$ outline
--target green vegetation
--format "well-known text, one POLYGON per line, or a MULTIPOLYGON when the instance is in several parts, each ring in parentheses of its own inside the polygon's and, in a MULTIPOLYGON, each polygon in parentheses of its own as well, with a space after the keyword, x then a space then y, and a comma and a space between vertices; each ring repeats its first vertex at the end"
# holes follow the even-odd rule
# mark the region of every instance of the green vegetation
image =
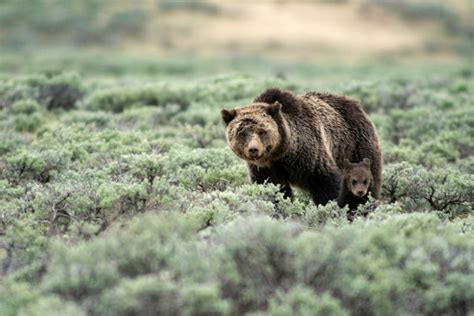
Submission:
MULTIPOLYGON (((157 29, 158 46, 173 46, 166 38, 190 31, 161 17, 179 11, 208 16, 231 14, 217 2, 156 0, 137 2, 104 1, 8 0, 0 3, 0 170, 0 315, 439 315, 469 315, 474 309, 474 67, 459 56, 451 63, 416 62, 404 63, 388 55, 366 62, 351 64, 271 59, 265 56, 190 57, 184 50, 167 58, 111 53, 109 48, 128 48, 147 39, 157 29), (275 85, 299 93, 311 90, 347 95, 360 100, 379 131, 384 157, 383 200, 359 207, 352 223, 347 220, 347 209, 340 209, 335 202, 316 207, 305 193, 298 192, 293 200, 284 199, 275 185, 250 185, 245 164, 234 156, 227 146, 219 109, 247 104, 262 90, 275 85)), ((407 18, 431 22, 439 19, 447 35, 464 44, 456 50, 472 55, 472 29, 453 8, 435 1, 373 1, 366 4, 392 10, 407 18)), ((345 5, 347 1, 325 1, 345 5)))
MULTIPOLYGON (((93 315, 167 314, 220 315, 243 313, 278 315, 333 315, 462 314, 474 307, 474 114, 472 69, 461 66, 412 66, 377 64, 344 67, 312 64, 276 64, 254 60, 239 60, 240 72, 232 70, 230 61, 222 60, 221 67, 228 67, 225 76, 210 73, 220 71, 204 60, 186 62, 191 67, 181 67, 183 61, 135 61, 136 68, 126 76, 117 76, 115 71, 92 71, 85 56, 76 60, 77 73, 44 72, 45 63, 30 61, 28 68, 39 70, 34 74, 8 74, 7 58, 0 84, 0 221, 0 258, 1 262, 0 315, 88 314, 93 315), (283 199, 276 187, 248 184, 244 162, 238 160, 226 146, 219 108, 244 104, 267 86, 280 86, 300 92, 310 89, 346 94, 361 100, 377 127, 382 141, 384 156, 384 199, 375 209, 373 204, 362 207, 352 224, 334 202, 317 208, 303 192, 292 201, 283 199)), ((129 59, 109 59, 124 75, 128 73, 129 59)))

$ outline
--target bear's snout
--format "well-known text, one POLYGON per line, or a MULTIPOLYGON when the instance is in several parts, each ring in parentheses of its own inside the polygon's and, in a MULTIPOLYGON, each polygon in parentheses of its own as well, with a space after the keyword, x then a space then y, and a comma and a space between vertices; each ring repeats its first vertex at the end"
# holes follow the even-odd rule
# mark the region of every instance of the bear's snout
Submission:
POLYGON ((258 148, 256 147, 252 147, 248 148, 248 155, 252 157, 257 157, 259 154, 258 148))
POLYGON ((263 153, 263 151, 262 144, 255 138, 253 138, 248 144, 245 151, 246 156, 250 159, 257 159, 261 157, 263 153))
POLYGON ((353 186, 351 189, 353 195, 359 197, 363 197, 367 194, 368 188, 365 186, 359 185, 355 185, 357 186, 353 186))

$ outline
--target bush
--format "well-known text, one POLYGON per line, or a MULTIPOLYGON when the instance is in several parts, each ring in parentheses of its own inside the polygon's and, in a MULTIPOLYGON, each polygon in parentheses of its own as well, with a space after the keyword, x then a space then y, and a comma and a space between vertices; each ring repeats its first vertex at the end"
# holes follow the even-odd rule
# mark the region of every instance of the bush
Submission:
POLYGON ((228 314, 228 304, 219 298, 219 289, 214 285, 177 284, 166 271, 156 276, 143 276, 130 280, 125 279, 118 285, 112 289, 107 291, 102 295, 97 312, 99 315, 151 315, 155 314, 170 315, 182 314, 183 315, 224 315, 228 314))
POLYGON ((189 101, 181 96, 183 94, 178 91, 174 91, 166 87, 142 87, 138 88, 130 88, 126 89, 122 88, 96 92, 88 97, 84 102, 83 109, 95 111, 99 110, 104 111, 109 111, 117 113, 121 112, 128 107, 141 105, 150 106, 160 106, 164 108, 168 107, 172 108, 175 104, 177 107, 177 111, 184 110, 189 106, 189 101))
POLYGON ((58 53, 19 61, 14 55, 0 64, 1 72, 78 68, 84 76, 49 72, 43 75, 4 75, 0 87, 0 315, 52 314, 97 315, 109 314, 270 315, 304 314, 409 315, 465 314, 474 307, 473 224, 474 125, 472 72, 469 67, 374 65, 351 67, 287 63, 277 64, 259 59, 232 59, 232 66, 256 75, 235 74, 208 76, 227 65, 213 60, 158 60, 98 55, 66 55, 58 53), (378 128, 384 156, 383 199, 360 206, 351 222, 347 220, 347 208, 340 209, 335 202, 316 207, 308 195, 296 189, 293 199, 284 199, 278 185, 249 183, 245 162, 236 158, 227 145, 219 112, 221 108, 245 105, 267 86, 279 86, 302 92, 307 87, 345 92, 360 99, 378 128), (426 73, 438 74, 425 79, 426 73))
POLYGON ((79 77, 75 74, 71 73, 65 73, 63 74, 47 74, 28 77, 16 80, 14 79, 0 81, 0 108, 8 108, 17 101, 26 100, 35 100, 48 110, 56 109, 60 108, 65 109, 70 109, 74 108, 83 95, 83 88, 80 83, 79 77))
MULTIPOLYGON (((7 154, 17 150, 23 146, 23 145, 27 140, 23 137, 14 131, 8 130, 0 130, 0 138, 2 138, 3 142, 0 142, 0 156, 3 156, 7 154)), ((0 165, 1 167, 1 162, 0 165)))
POLYGON ((465 175, 456 170, 450 169, 436 169, 429 171, 423 168, 406 164, 397 164, 386 167, 384 176, 385 180, 383 186, 384 196, 391 202, 399 201, 404 203, 406 210, 416 211, 427 210, 443 212, 451 217, 460 216, 473 215, 474 191, 474 177, 471 175, 465 175))
POLYGON ((305 316, 314 315, 332 315, 336 316, 343 315, 348 315, 347 311, 341 308, 339 301, 335 299, 328 294, 326 294, 319 296, 312 290, 303 286, 298 286, 291 289, 286 293, 281 291, 276 294, 274 298, 271 299, 269 308, 265 314, 272 315, 307 315, 305 316))
POLYGON ((5 166, 2 173, 2 178, 6 179, 14 185, 31 181, 37 181, 41 183, 46 183, 48 182, 66 167, 70 159, 70 153, 64 149, 62 152, 57 152, 53 150, 41 152, 28 152, 24 150, 6 157, 5 166))
POLYGON ((29 132, 33 132, 39 129, 43 123, 44 119, 41 113, 40 105, 32 100, 24 100, 15 102, 9 110, 9 114, 13 116, 13 124, 16 130, 21 132, 24 131, 29 132))

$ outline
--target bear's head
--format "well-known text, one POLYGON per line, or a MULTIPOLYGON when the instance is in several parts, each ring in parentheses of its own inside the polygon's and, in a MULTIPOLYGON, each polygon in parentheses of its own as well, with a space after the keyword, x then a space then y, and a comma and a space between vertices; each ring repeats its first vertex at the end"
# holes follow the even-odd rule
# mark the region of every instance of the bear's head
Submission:
POLYGON ((369 190, 372 180, 372 175, 370 167, 371 163, 368 158, 364 158, 362 162, 358 163, 352 163, 347 159, 344 160, 343 168, 342 175, 343 173, 344 182, 348 189, 353 195, 358 197, 362 197, 366 196, 369 190))
POLYGON ((285 138, 282 134, 286 127, 282 126, 281 107, 281 103, 275 102, 271 104, 261 103, 254 103, 250 105, 234 109, 222 109, 221 114, 222 118, 226 126, 226 138, 231 149, 236 155, 252 164, 263 166, 267 165, 274 159, 276 154, 281 152, 283 142, 285 138))

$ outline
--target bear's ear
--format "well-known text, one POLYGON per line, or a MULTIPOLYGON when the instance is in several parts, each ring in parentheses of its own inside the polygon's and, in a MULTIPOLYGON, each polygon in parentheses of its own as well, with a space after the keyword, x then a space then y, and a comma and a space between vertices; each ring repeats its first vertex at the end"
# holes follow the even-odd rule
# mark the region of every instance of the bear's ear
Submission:
POLYGON ((370 167, 371 163, 370 159, 366 158, 364 158, 362 162, 363 162, 363 164, 369 167, 370 167))
POLYGON ((267 113, 272 116, 273 116, 279 113, 281 109, 282 105, 277 101, 273 102, 275 103, 269 105, 266 109, 267 113))
POLYGON ((351 167, 351 163, 348 159, 344 159, 343 164, 343 169, 349 169, 351 167))
POLYGON ((228 125, 235 117, 237 113, 235 109, 229 109, 231 110, 226 109, 222 109, 221 112, 221 116, 226 125, 228 125))

